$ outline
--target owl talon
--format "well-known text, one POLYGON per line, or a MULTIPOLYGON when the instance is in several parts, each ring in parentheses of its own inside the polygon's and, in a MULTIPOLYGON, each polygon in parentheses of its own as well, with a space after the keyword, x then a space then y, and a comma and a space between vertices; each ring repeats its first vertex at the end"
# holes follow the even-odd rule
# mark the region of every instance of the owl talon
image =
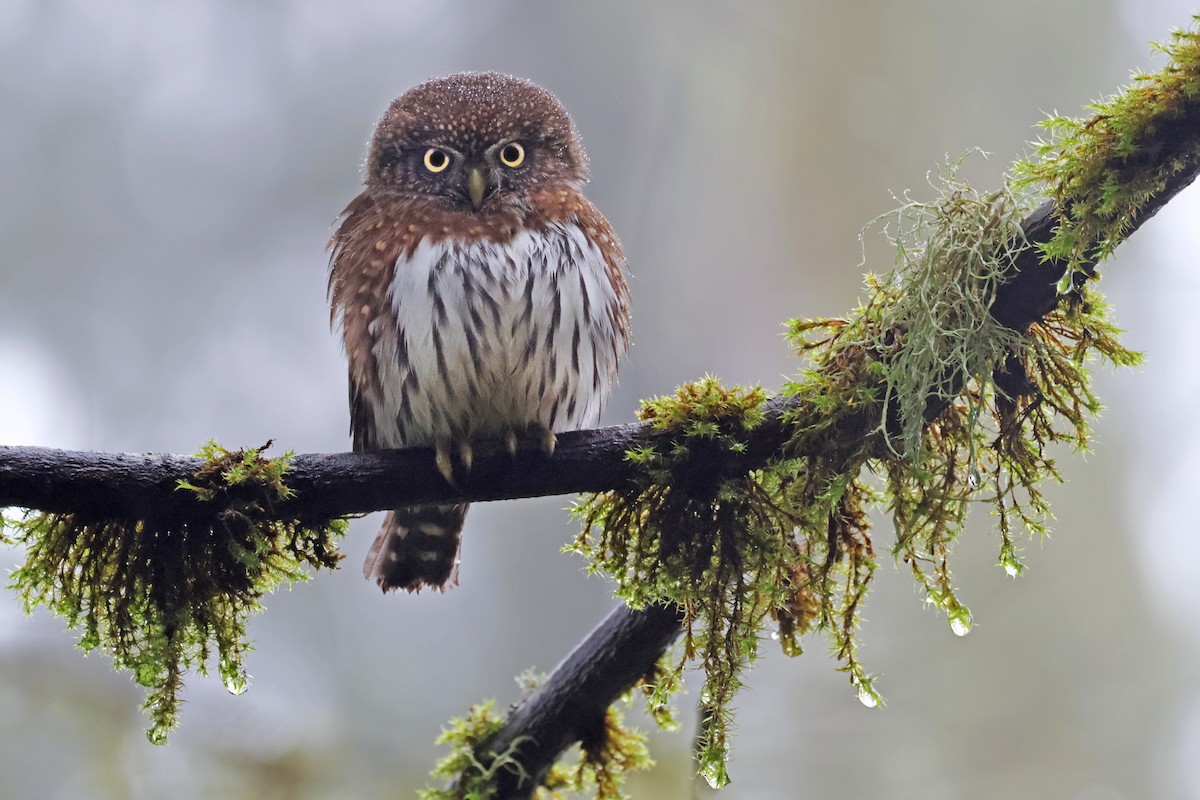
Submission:
POLYGON ((531 432, 534 436, 539 447, 546 456, 552 456, 556 450, 557 438, 555 432, 543 426, 538 425, 531 428, 531 432))
POLYGON ((435 443, 435 464, 439 472, 450 485, 457 487, 457 484, 454 478, 454 474, 449 441, 445 439, 438 439, 435 443))
POLYGON ((511 457, 516 457, 518 450, 518 439, 516 433, 511 429, 506 431, 504 438, 504 444, 507 451, 511 457))
POLYGON ((464 473, 470 473, 473 462, 473 450, 469 440, 463 440, 458 443, 458 455, 464 473))

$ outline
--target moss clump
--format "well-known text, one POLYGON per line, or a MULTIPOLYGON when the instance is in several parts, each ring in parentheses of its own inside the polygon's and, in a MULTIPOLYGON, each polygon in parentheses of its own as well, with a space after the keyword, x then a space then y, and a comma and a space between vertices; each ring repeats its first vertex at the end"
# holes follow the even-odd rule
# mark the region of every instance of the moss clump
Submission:
POLYGON ((198 453, 207 463, 190 481, 180 481, 180 490, 195 492, 200 502, 190 512, 156 516, 153 511, 125 518, 90 518, 74 514, 32 513, 11 523, 26 552, 26 563, 12 574, 10 584, 19 594, 28 613, 43 605, 81 631, 79 645, 86 651, 101 648, 111 653, 116 667, 131 670, 136 681, 150 690, 144 708, 153 720, 147 735, 153 743, 163 743, 177 721, 184 672, 191 669, 205 674, 211 657, 216 656, 217 670, 229 690, 239 694, 248 685, 244 659, 251 646, 246 635, 247 618, 266 592, 307 577, 303 565, 334 569, 340 558, 334 545, 346 529, 343 520, 281 521, 272 518, 270 507, 290 494, 283 480, 290 453, 275 459, 264 459, 261 448, 230 451, 210 442, 198 453))
POLYGON ((675 396, 646 401, 638 416, 652 427, 671 434, 664 446, 631 452, 628 457, 643 468, 645 478, 634 487, 584 499, 576 509, 585 527, 571 548, 589 558, 591 568, 617 577, 617 594, 635 609, 654 603, 677 604, 685 613, 683 661, 697 660, 706 674, 701 694, 702 727, 698 755, 701 771, 716 786, 728 781, 724 766, 731 720, 730 700, 741 685, 741 673, 757 656, 763 618, 782 605, 789 592, 797 549, 791 532, 795 523, 779 484, 785 478, 777 471, 718 472, 712 468, 745 451, 745 436, 762 420, 765 395, 760 389, 724 388, 713 377, 681 387, 675 396))
POLYGON ((431 775, 436 779, 452 782, 450 788, 442 789, 426 788, 418 793, 424 800, 485 800, 494 796, 496 776, 501 769, 521 769, 514 757, 519 742, 507 751, 482 760, 476 751, 496 735, 504 725, 504 716, 495 711, 493 699, 472 707, 464 718, 453 718, 437 739, 436 744, 451 746, 451 753, 439 760, 431 775))
POLYGON ((623 800, 622 788, 626 777, 631 771, 648 769, 655 766, 646 746, 646 738, 643 733, 626 725, 621 707, 614 704, 606 710, 602 724, 593 736, 581 743, 580 757, 575 764, 556 764, 549 774, 545 785, 550 797, 561 798, 564 792, 573 793, 594 792, 595 800, 623 800))
POLYGON ((1050 134, 1036 145, 1034 158, 1017 163, 1018 182, 1046 191, 1055 202, 1062 220, 1053 237, 1043 248, 1047 258, 1063 260, 1068 268, 1065 280, 1071 280, 1073 271, 1088 269, 1090 264, 1107 256, 1123 240, 1146 202, 1167 190, 1173 177, 1200 158, 1200 39, 1196 15, 1191 30, 1174 30, 1170 42, 1154 47, 1168 58, 1166 67, 1154 74, 1136 74, 1132 86, 1089 107, 1096 113, 1089 118, 1050 117, 1041 124, 1050 134))
MULTIPOLYGON (((418 793, 422 800, 488 800, 496 796, 498 778, 502 772, 524 773, 520 758, 521 740, 516 742, 501 754, 488 751, 487 745, 504 726, 504 716, 496 712, 493 700, 471 707, 466 717, 453 719, 437 740, 437 744, 451 746, 451 752, 440 760, 430 776, 444 784, 446 788, 426 788, 418 793)), ((654 766, 647 751, 644 734, 626 726, 620 708, 615 704, 608 708, 596 734, 581 743, 579 756, 576 763, 556 763, 534 793, 534 797, 561 799, 568 794, 594 792, 597 800, 621 800, 623 783, 628 772, 654 766)), ((522 675, 517 681, 530 688, 527 678, 522 675)))

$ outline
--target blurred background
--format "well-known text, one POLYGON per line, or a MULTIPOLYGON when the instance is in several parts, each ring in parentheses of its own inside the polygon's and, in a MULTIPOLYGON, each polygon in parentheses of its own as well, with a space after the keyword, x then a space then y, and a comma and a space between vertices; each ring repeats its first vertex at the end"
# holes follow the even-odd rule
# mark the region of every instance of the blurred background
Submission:
MULTIPOLYGON (((973 146, 996 154, 967 170, 980 188, 995 187, 1046 111, 1074 112, 1162 61, 1146 45, 1190 21, 1191 4, 1175 0, 847 3, 725 0, 591 3, 376 0, 340 3, 3 0, 0 24, 0 442, 102 450, 191 452, 210 437, 232 447, 274 441, 302 452, 348 450, 344 362, 327 324, 325 245, 333 218, 358 190, 368 134, 389 100, 423 78, 464 69, 501 69, 550 87, 573 113, 592 160, 591 197, 621 233, 633 272, 635 345, 605 419, 630 421, 638 401, 705 374, 774 388, 796 369, 780 336, 786 317, 843 314, 861 297, 859 227, 894 205, 892 191, 929 197, 925 173, 973 146)), ((1097 451, 1085 460, 1061 453, 1068 485, 1051 489, 1057 517, 1053 539, 1026 547, 1027 574, 1014 582, 995 565, 998 542, 987 514, 976 514, 956 551, 956 575, 977 626, 960 640, 886 558, 866 610, 863 654, 889 704, 866 710, 817 640, 795 661, 769 649, 740 698, 728 798, 1200 798, 1200 584, 1195 502, 1200 284, 1200 193, 1183 193, 1106 265, 1104 286, 1133 347, 1148 351, 1145 369, 1096 375, 1108 409, 1097 427, 1097 451)), ((11 594, 0 600, 0 798, 376 798, 414 795, 440 752, 432 743, 444 722, 484 697, 517 700, 513 674, 550 669, 612 607, 611 588, 558 549, 575 533, 560 497, 476 506, 468 519, 460 586, 445 595, 383 596, 358 573, 379 517, 357 521, 344 545, 345 569, 267 598, 267 612, 252 620, 251 691, 233 698, 215 677, 189 679, 182 725, 165 748, 147 744, 140 690, 99 653, 84 659, 58 619, 22 616, 11 594)), ((684 701, 685 730, 651 738, 659 767, 630 785, 633 798, 708 796, 690 777, 691 700, 684 701)), ((891 531, 882 521, 876 544, 885 552, 891 531)))

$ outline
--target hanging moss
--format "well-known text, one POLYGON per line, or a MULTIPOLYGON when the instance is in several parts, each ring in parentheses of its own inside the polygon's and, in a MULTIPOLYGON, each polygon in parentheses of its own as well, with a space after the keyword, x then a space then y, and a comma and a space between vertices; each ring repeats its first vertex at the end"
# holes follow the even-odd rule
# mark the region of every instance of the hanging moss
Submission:
POLYGON ((180 481, 180 490, 194 492, 200 501, 190 513, 119 518, 86 517, 82 515, 34 513, 12 522, 16 541, 26 547, 26 562, 11 575, 10 586, 17 591, 28 614, 40 605, 65 618, 69 627, 81 630, 79 645, 87 652, 98 648, 111 653, 116 668, 131 670, 136 681, 150 690, 144 708, 151 718, 150 740, 161 745, 177 722, 184 673, 192 669, 204 674, 214 657, 218 673, 231 692, 240 693, 248 684, 244 659, 251 647, 246 632, 247 617, 268 591, 307 578, 304 565, 334 569, 339 561, 335 543, 345 532, 344 520, 279 521, 271 518, 271 505, 289 495, 284 479, 290 453, 275 459, 264 459, 261 448, 230 451, 210 442, 197 454, 207 462, 190 481, 180 481))
POLYGON ((585 528, 571 548, 589 558, 591 570, 617 576, 617 594, 635 609, 651 603, 675 603, 686 612, 682 660, 701 663, 705 677, 701 695, 700 771, 716 786, 728 781, 724 766, 731 720, 730 701, 740 686, 743 670, 757 658, 762 621, 791 597, 794 568, 799 556, 791 530, 797 524, 779 484, 787 475, 780 470, 752 471, 726 476, 711 467, 745 451, 745 435, 761 421, 765 395, 760 389, 724 388, 712 377, 681 387, 675 395, 645 402, 638 416, 650 426, 673 434, 665 447, 631 452, 629 458, 641 466, 646 478, 635 487, 585 499, 577 509, 585 528))

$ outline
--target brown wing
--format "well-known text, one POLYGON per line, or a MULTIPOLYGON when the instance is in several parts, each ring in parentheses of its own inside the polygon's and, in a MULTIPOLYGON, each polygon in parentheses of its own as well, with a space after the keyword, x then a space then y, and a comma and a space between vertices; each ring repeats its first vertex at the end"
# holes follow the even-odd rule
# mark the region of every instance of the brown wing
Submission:
POLYGON ((407 244, 399 216, 389 212, 388 204, 368 190, 356 197, 341 214, 341 223, 329 243, 331 266, 327 293, 331 304, 331 326, 340 327, 349 367, 350 430, 355 451, 377 447, 373 408, 383 401, 374 341, 381 331, 395 331, 396 324, 388 293, 394 265, 407 244))

